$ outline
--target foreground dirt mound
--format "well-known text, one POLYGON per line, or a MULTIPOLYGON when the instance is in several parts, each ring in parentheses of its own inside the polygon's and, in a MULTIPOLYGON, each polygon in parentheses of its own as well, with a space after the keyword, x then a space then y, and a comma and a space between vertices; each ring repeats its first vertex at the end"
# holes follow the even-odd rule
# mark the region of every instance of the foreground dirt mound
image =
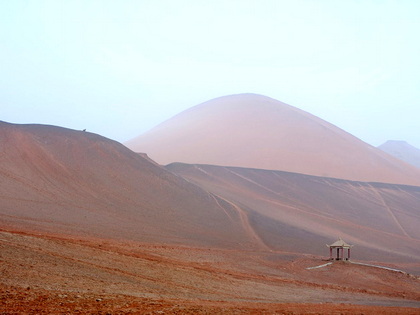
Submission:
POLYGON ((420 170, 413 166, 403 162, 364 142, 341 129, 315 116, 289 105, 262 95, 250 94, 240 94, 217 98, 198 105, 187 110, 162 123, 151 130, 125 143, 128 147, 136 152, 145 152, 158 163, 166 165, 175 162, 194 164, 205 164, 276 170, 353 180, 395 183, 420 186, 420 170))
POLYGON ((209 313, 269 314, 275 312, 287 312, 291 314, 312 313, 351 314, 357 312, 368 314, 391 314, 396 312, 404 314, 415 314, 420 306, 420 280, 416 277, 385 270, 342 263, 337 263, 327 267, 310 270, 306 267, 322 263, 321 258, 280 252, 265 253, 249 251, 238 251, 180 246, 167 246, 95 239, 66 238, 54 236, 41 236, 1 231, 0 236, 0 291, 1 297, 0 312, 11 313, 61 313, 65 312, 86 314, 93 313, 147 313, 158 311, 171 314, 182 313, 209 313))

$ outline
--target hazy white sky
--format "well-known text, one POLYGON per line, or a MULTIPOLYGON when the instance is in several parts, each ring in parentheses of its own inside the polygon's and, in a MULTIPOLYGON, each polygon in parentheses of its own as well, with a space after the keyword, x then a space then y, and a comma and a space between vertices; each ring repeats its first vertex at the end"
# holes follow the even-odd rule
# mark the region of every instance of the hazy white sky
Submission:
POLYGON ((388 139, 405 140, 420 149, 420 1, 354 0, 339 1, 259 0, 176 0, 90 1, 62 0, 42 1, 0 0, 0 120, 16 123, 44 123, 91 131, 119 141, 125 141, 140 134, 183 110, 215 97, 246 92, 263 94, 307 111, 334 124, 376 147, 388 139))

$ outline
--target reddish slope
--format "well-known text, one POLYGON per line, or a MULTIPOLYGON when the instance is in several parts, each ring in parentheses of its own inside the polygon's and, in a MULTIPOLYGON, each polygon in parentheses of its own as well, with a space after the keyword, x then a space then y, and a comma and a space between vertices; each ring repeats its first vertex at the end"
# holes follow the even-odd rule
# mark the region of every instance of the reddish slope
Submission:
POLYGON ((420 171, 412 166, 390 156, 380 150, 369 145, 340 129, 308 113, 273 99, 264 96, 251 94, 243 94, 223 97, 203 103, 183 112, 144 134, 126 143, 128 147, 137 152, 145 152, 154 160, 162 164, 180 162, 279 170, 315 175, 356 180, 420 185, 420 171))
POLYGON ((324 246, 340 236, 350 243, 355 245, 353 257, 357 259, 399 263, 403 265, 407 263, 413 264, 407 268, 413 268, 420 273, 420 215, 418 207, 420 203, 420 187, 356 182, 275 171, 202 165, 189 165, 177 163, 168 166, 169 169, 223 198, 240 206, 246 210, 249 226, 261 240, 269 247, 277 250, 328 255, 328 249, 324 246))
POLYGON ((166 242, 226 247, 237 247, 238 242, 251 247, 253 242, 240 224, 236 211, 207 192, 160 167, 118 143, 94 134, 51 126, 33 125, 16 125, 0 122, 0 227, 11 227, 28 230, 87 235, 94 235, 106 238, 131 239, 142 241, 166 242))

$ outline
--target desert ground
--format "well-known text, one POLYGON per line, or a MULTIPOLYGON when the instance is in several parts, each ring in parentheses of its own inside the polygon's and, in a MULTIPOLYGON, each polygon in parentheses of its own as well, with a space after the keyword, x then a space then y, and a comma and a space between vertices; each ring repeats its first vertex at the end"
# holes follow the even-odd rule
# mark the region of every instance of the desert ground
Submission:
POLYGON ((414 275, 339 261, 325 267, 309 269, 327 263, 319 256, 277 252, 229 250, 120 241, 89 238, 78 238, 60 235, 43 235, 3 230, 0 234, 1 284, 1 302, 0 309, 2 314, 61 314, 66 313, 89 314, 137 313, 144 314, 276 314, 379 314, 417 314, 420 306, 420 278, 414 275))

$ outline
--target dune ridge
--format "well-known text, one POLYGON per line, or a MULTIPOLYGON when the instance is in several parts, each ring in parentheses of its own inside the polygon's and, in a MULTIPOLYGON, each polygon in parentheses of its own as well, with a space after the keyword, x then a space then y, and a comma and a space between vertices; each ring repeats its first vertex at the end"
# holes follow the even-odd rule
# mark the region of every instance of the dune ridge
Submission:
POLYGON ((221 202, 214 196, 197 186, 192 184, 128 149, 119 143, 95 134, 52 126, 36 125, 16 125, 0 122, 0 138, 1 150, 0 157, 1 225, 41 231, 100 236, 107 238, 121 238, 148 241, 235 247, 238 242, 249 245, 253 242, 239 222, 233 222, 225 219, 237 217, 236 211, 221 202))
POLYGON ((246 211, 250 224, 263 242, 271 249, 292 252, 299 248, 299 252, 315 254, 328 254, 325 246, 331 237, 341 237, 352 244, 356 244, 354 259, 391 262, 405 266, 406 262, 411 264, 409 268, 417 273, 420 273, 420 242, 418 206, 420 202, 420 187, 391 184, 359 182, 276 171, 207 165, 192 165, 180 163, 174 163, 166 166, 173 172, 178 174, 220 197, 240 205, 246 211))
POLYGON ((387 153, 412 165, 420 169, 420 149, 416 148, 405 141, 393 140, 389 140, 377 147, 387 153))
POLYGON ((239 94, 217 98, 192 107, 157 126, 151 130, 125 143, 132 151, 145 152, 154 160, 165 165, 174 162, 181 162, 191 164, 205 164, 286 171, 305 174, 362 181, 384 182, 413 185, 420 185, 420 170, 401 161, 364 142, 341 129, 311 114, 289 105, 265 96, 253 94, 239 94))

